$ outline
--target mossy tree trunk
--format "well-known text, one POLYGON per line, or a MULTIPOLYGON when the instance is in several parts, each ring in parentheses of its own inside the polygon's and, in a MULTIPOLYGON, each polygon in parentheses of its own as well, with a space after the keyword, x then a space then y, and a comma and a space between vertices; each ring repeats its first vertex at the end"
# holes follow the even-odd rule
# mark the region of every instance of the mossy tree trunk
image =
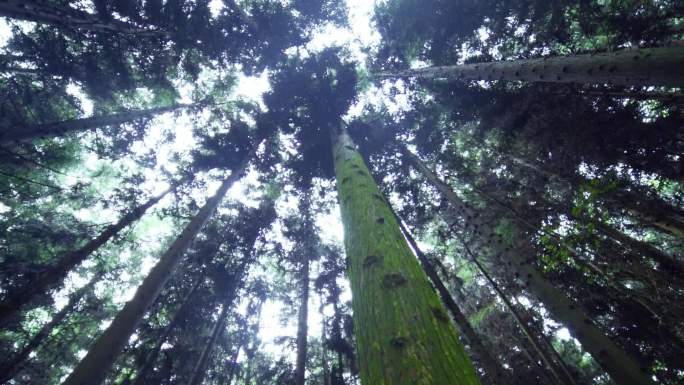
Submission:
POLYGON ((204 225, 213 214, 231 186, 244 174, 248 163, 255 150, 253 148, 243 161, 221 185, 213 197, 209 198, 205 204, 186 226, 181 233, 162 256, 138 288, 134 296, 117 315, 110 325, 92 345, 88 352, 65 381, 62 385, 97 385, 101 383, 109 370, 148 309, 155 301, 164 286, 172 276, 181 261, 184 254, 204 225))
POLYGON ((488 80, 569 83, 607 83, 616 85, 651 86, 661 85, 679 87, 684 86, 684 47, 672 46, 659 48, 630 49, 607 53, 565 56, 457 65, 422 68, 376 74, 380 78, 404 77, 411 78, 469 80, 473 81, 488 80))
POLYGON ((68 274, 72 270, 115 236, 122 230, 142 217, 146 211, 157 203, 174 188, 172 187, 161 194, 152 198, 125 215, 116 223, 107 227, 100 235, 93 239, 77 250, 68 253, 58 259, 57 263, 44 270, 28 285, 7 294, 0 306, 0 324, 16 314, 23 306, 29 303, 38 295, 46 292, 59 284, 68 274))
POLYGON ((432 186, 436 188, 449 203, 455 214, 464 220, 463 228, 470 234, 487 241, 487 247, 501 258, 500 262, 515 271, 517 277, 523 280, 525 287, 537 296, 547 307, 551 314, 565 324, 586 350, 603 368, 617 385, 648 385, 654 383, 643 368, 639 365, 637 360, 629 355, 602 332, 598 327, 585 313, 580 306, 551 284, 535 267, 536 258, 534 250, 524 240, 509 246, 496 231, 491 220, 488 216, 464 203, 449 186, 439 179, 436 174, 426 167, 417 156, 404 148, 402 148, 404 159, 416 168, 432 186))
POLYGON ((467 343, 480 365, 484 370, 485 383, 493 385, 498 384, 510 384, 511 374, 507 372, 487 347, 482 337, 477 333, 459 307, 427 256, 420 249, 416 241, 396 213, 395 216, 399 224, 401 229, 409 244, 414 251, 427 275, 440 296, 444 304, 460 332, 462 333, 467 343))
POLYGON ((365 385, 474 385, 479 383, 474 367, 465 352, 440 300, 404 238, 389 206, 370 174, 362 158, 344 129, 332 134, 335 170, 345 236, 345 245, 348 261, 348 271, 353 297, 353 307, 361 383, 365 385))

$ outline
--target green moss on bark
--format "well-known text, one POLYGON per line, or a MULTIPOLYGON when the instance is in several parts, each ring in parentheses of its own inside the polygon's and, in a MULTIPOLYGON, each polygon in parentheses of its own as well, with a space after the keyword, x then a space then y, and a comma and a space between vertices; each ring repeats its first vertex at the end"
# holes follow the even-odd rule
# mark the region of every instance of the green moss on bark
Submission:
POLYGON ((362 385, 480 385, 472 364, 459 341, 457 333, 450 321, 445 323, 443 306, 402 235, 398 224, 362 159, 345 132, 334 138, 334 155, 339 197, 345 234, 345 245, 348 258, 348 270, 353 296, 353 307, 362 385))

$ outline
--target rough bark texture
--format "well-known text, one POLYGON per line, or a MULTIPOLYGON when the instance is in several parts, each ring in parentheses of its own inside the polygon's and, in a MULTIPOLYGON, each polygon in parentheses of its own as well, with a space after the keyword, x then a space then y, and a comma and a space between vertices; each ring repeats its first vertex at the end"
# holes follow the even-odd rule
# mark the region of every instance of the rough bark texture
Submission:
MULTIPOLYGON (((295 385, 305 385, 305 376, 307 357, 307 351, 308 345, 307 341, 308 329, 308 312, 309 290, 309 283, 310 279, 309 275, 310 265, 309 255, 302 255, 302 264, 300 274, 301 274, 300 303, 298 314, 297 347, 296 365, 295 372, 295 385)), ((302 213, 307 216, 308 213, 302 213)))
POLYGON ((90 292, 95 284, 101 279, 102 275, 98 272, 88 283, 76 291, 71 295, 67 304, 53 316, 51 320, 42 327, 23 348, 0 365, 0 384, 4 384, 18 374, 24 367, 29 357, 50 335, 55 327, 61 324, 74 310, 83 297, 90 292))
POLYGON ((2 129, 0 132, 0 143, 58 136, 70 133, 96 129, 107 126, 121 124, 134 121, 138 119, 150 118, 156 115, 194 106, 191 104, 178 104, 170 106, 154 108, 142 110, 132 110, 114 114, 77 119, 51 123, 17 126, 2 129))
POLYGON ((9 293, 0 305, 0 324, 1 324, 20 310, 22 306, 32 301, 34 297, 47 291, 61 282, 68 274, 71 270, 81 263, 91 254, 97 250, 115 236, 123 229, 142 217, 146 211, 161 200, 166 194, 172 190, 172 188, 159 195, 152 198, 142 205, 136 208, 124 216, 116 223, 108 227, 97 237, 93 239, 79 249, 69 253, 59 258, 57 263, 40 273, 28 286, 20 288, 15 292, 9 293))
POLYGON ((205 345, 194 367, 191 378, 188 382, 188 385, 200 385, 202 382, 206 372, 210 357, 216 342, 225 329, 226 320, 229 313, 228 312, 234 299, 234 295, 230 295, 228 299, 224 303, 219 317, 214 326, 209 340, 205 345))
POLYGON ((419 260, 424 270, 439 294, 443 302, 456 325, 465 338, 468 345, 485 371, 484 375, 485 379, 484 383, 493 385, 500 384, 510 384, 511 375, 503 368, 498 360, 492 355, 482 339, 472 326, 467 318, 462 312, 449 291, 437 273, 432 264, 425 254, 420 249, 417 243, 411 234, 395 213, 395 215, 403 233, 419 260))
MULTIPOLYGON (((538 271, 534 265, 536 259, 534 250, 522 240, 514 245, 501 247, 496 250, 501 261, 516 271, 516 276, 523 280, 526 287, 540 299, 554 316, 565 324, 582 345, 606 371, 617 385, 645 385, 654 383, 640 366, 637 360, 631 357, 603 333, 575 302, 568 298, 564 293, 553 286, 538 271)), ((406 160, 416 168, 442 195, 449 203, 454 212, 465 219, 465 229, 483 239, 487 239, 490 245, 506 245, 485 215, 462 202, 450 187, 443 182, 413 154, 405 149, 402 149, 406 160)))
POLYGON ((29 21, 53 25, 59 27, 75 29, 81 29, 95 32, 106 33, 113 33, 134 34, 138 36, 166 36, 167 34, 163 31, 144 29, 119 21, 102 21, 98 16, 69 7, 61 7, 50 4, 45 1, 4 0, 0 2, 0 16, 29 21))
POLYGON ((480 383, 473 366, 459 341, 458 334, 451 323, 439 299, 404 238, 390 208, 371 176, 361 156, 346 132, 333 133, 334 162, 345 237, 345 242, 353 299, 353 308, 361 381, 362 385, 475 385, 480 383))
POLYGON ((672 46, 659 48, 631 49, 609 53, 605 53, 519 60, 421 68, 394 72, 381 73, 375 76, 382 78, 401 77, 410 77, 431 79, 488 80, 569 83, 608 83, 618 85, 658 85, 679 87, 684 85, 684 47, 672 46))
POLYGON ((201 229, 215 211, 230 187, 241 177, 245 170, 250 156, 249 154, 246 158, 222 184, 214 196, 208 199, 196 216, 192 219, 150 272, 139 287, 134 296, 117 315, 111 324, 93 344, 87 354, 80 362, 71 374, 62 384, 66 385, 95 385, 100 384, 139 323, 147 310, 156 299, 166 283, 170 279, 181 260, 185 251, 191 244, 201 229))

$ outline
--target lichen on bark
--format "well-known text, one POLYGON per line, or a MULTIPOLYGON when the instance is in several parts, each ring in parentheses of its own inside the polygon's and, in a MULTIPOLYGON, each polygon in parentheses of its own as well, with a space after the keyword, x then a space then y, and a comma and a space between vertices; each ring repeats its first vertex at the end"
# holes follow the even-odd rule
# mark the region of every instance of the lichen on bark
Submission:
POLYGON ((348 135, 343 131, 333 136, 333 148, 338 190, 345 236, 345 247, 348 259, 348 274, 351 282, 355 327, 362 385, 480 385, 479 380, 452 324, 444 321, 442 304, 401 233, 399 225, 348 135))

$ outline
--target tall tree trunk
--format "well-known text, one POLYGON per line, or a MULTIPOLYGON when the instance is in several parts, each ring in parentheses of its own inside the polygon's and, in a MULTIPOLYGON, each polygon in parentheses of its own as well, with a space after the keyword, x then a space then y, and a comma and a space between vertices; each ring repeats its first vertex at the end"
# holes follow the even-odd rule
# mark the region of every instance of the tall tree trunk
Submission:
POLYGON ((514 244, 514 251, 502 246, 504 242, 483 214, 473 209, 461 201, 451 188, 442 181, 420 161, 418 157, 406 149, 402 148, 405 159, 417 169, 425 178, 449 203, 454 211, 465 220, 465 229, 483 239, 487 239, 492 248, 499 247, 496 251, 507 265, 517 271, 516 275, 524 279, 526 287, 542 300, 552 314, 569 328, 582 345, 606 371, 617 385, 640 385, 653 384, 653 382, 641 368, 637 360, 630 356, 602 332, 577 304, 548 282, 534 267, 535 253, 524 241, 514 244))
POLYGON ((110 325, 91 347, 87 354, 80 362, 68 378, 64 381, 62 385, 99 385, 104 379, 107 372, 111 367, 149 307, 156 299, 164 286, 174 273, 184 254, 204 225, 214 213, 230 187, 242 176, 257 145, 250 152, 243 161, 222 184, 214 196, 208 199, 206 203, 184 229, 150 272, 139 287, 134 296, 117 315, 110 325))
POLYGON ((322 292, 319 297, 322 303, 319 308, 319 312, 321 317, 321 361, 323 380, 323 385, 331 385, 331 377, 330 368, 328 360, 328 351, 326 347, 327 336, 326 325, 324 310, 323 297, 322 292))
POLYGON ((594 222, 597 230, 614 239, 624 246, 631 249, 644 256, 652 259, 657 262, 664 268, 668 270, 674 275, 679 275, 680 277, 684 277, 684 263, 653 246, 645 242, 637 240, 622 232, 600 221, 594 222))
POLYGON ((118 113, 107 115, 90 117, 43 124, 23 125, 6 128, 2 128, 0 132, 0 143, 33 139, 54 137, 70 133, 91 130, 107 126, 121 124, 134 121, 140 119, 148 119, 160 114, 186 108, 188 108, 200 105, 200 103, 194 104, 177 104, 165 107, 160 107, 141 110, 130 110, 118 113))
POLYGON ((392 210, 404 236, 415 253, 423 268, 433 285, 439 294, 444 304, 451 315, 457 327, 465 337, 467 344, 475 355, 477 360, 485 371, 485 383, 494 385, 499 384, 510 384, 510 374, 506 371, 498 360, 491 354, 484 341, 474 329, 453 298, 447 287, 441 279, 428 257, 424 254, 411 234, 394 210, 392 210))
MULTIPOLYGON (((308 309, 309 293, 310 271, 310 255, 302 255, 300 275, 300 304, 298 314, 297 347, 296 365, 295 372, 295 385, 305 385, 305 377, 307 357, 308 343, 307 339, 308 333, 308 309)), ((303 213, 303 215, 308 215, 308 213, 303 213)))
POLYGON ((362 158, 344 129, 332 134, 334 160, 339 198, 344 229, 349 274, 353 296, 353 307, 359 359, 361 365, 360 376, 362 385, 412 385, 416 384, 435 385, 449 384, 472 385, 480 384, 474 369, 460 342, 456 331, 446 315, 444 308, 405 240, 388 204, 372 178, 362 158))
POLYGON ((132 385, 145 385, 147 382, 147 377, 149 372, 154 366, 162 347, 175 327, 180 321, 190 303, 190 298, 201 284, 205 274, 201 274, 199 278, 188 293, 183 298, 179 307, 176 311, 171 320, 157 339, 156 344, 147 356, 143 365, 138 372, 132 385))
POLYGON ((200 385, 202 382, 206 372, 210 357, 217 340, 221 336, 225 329, 226 325, 226 320, 234 298, 234 293, 231 293, 222 306, 222 309, 218 319, 213 328, 210 339, 205 345, 194 367, 190 380, 188 381, 188 385, 200 385))
POLYGON ((240 352, 242 348, 242 344, 238 344, 235 349, 235 350, 232 355, 231 360, 231 365, 228 377, 226 381, 226 385, 231 385, 232 382, 235 376, 236 369, 237 365, 237 360, 240 352))
POLYGON ((568 385, 577 385, 573 375, 555 350, 545 343, 547 338, 541 332, 537 333, 531 329, 529 325, 524 321, 520 313, 513 305, 503 290, 487 271, 467 245, 464 245, 471 261, 476 265, 478 269, 495 291, 508 310, 513 316, 515 321, 546 367, 551 372, 558 382, 568 385))
POLYGON ((82 247, 59 258, 56 264, 49 267, 37 275, 30 284, 20 288, 13 292, 9 293, 0 305, 0 325, 16 313, 25 305, 32 301, 36 296, 49 290, 60 283, 68 274, 72 270, 81 263, 91 254, 97 250, 115 236, 123 229, 141 218, 145 212, 176 187, 170 188, 161 194, 150 199, 145 203, 137 207, 125 215, 116 223, 108 227, 98 236, 87 243, 82 247))
POLYGON ((684 47, 671 46, 658 48, 630 49, 607 53, 529 59, 422 68, 391 72, 379 73, 375 77, 383 78, 402 77, 432 79, 444 78, 462 80, 494 80, 569 83, 608 83, 617 85, 670 86, 679 87, 684 86, 684 47))
POLYGON ((94 286, 102 277, 102 273, 96 273, 87 284, 80 288, 71 295, 67 304, 53 316, 51 320, 42 327, 21 350, 9 358, 0 365, 0 384, 4 384, 15 376, 23 369, 31 354, 36 351, 49 336, 55 328, 63 322, 76 308, 81 299, 91 291, 94 286))
POLYGON ((66 6, 56 6, 44 1, 3 0, 0 4, 0 16, 52 25, 59 27, 75 29, 81 29, 95 32, 106 33, 111 33, 134 34, 137 36, 162 37, 167 36, 167 32, 155 30, 143 29, 124 22, 115 20, 111 21, 103 21, 96 15, 85 12, 66 6))

